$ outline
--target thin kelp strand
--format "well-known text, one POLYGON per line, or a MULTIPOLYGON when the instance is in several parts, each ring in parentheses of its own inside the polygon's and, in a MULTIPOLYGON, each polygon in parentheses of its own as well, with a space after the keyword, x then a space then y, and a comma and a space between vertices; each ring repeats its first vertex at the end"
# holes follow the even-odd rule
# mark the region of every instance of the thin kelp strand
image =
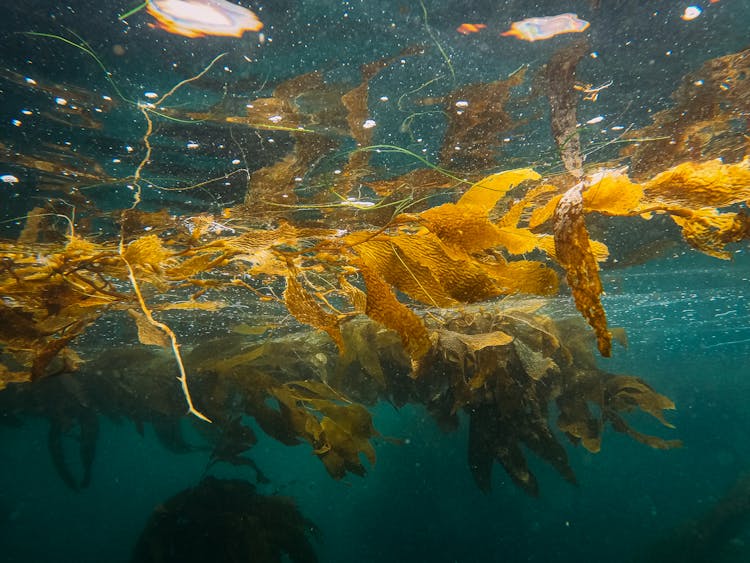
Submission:
POLYGON ((146 7, 148 3, 148 1, 147 1, 138 5, 130 10, 119 16, 118 15, 118 20, 123 20, 136 13, 146 7))
POLYGON ((48 38, 60 41, 80 50, 90 56, 97 64, 104 73, 106 79, 114 89, 117 96, 127 103, 138 106, 137 102, 126 97, 112 77, 112 73, 107 68, 102 61, 94 51, 84 44, 77 43, 59 35, 47 33, 27 31, 22 33, 29 36, 36 37, 48 38))

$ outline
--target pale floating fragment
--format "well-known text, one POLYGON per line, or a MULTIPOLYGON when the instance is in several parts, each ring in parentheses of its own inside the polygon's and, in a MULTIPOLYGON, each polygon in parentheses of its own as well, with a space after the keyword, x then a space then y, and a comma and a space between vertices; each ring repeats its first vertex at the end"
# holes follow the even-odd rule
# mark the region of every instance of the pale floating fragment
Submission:
POLYGON ((54 100, 56 104, 61 106, 65 106, 69 103, 68 102, 65 98, 60 97, 56 97, 54 100))
POLYGON ((522 40, 531 41, 544 40, 560 34, 582 32, 588 28, 590 24, 586 21, 578 18, 576 14, 570 13, 565 13, 554 16, 538 17, 525 19, 518 22, 513 22, 510 29, 500 34, 503 36, 512 36, 522 40))
POLYGON ((199 143, 198 143, 194 141, 189 141, 186 145, 187 148, 190 149, 196 149, 200 147, 199 143))
POLYGON ((0 176, 0 181, 4 182, 2 183, 14 184, 19 182, 19 179, 13 175, 9 174, 5 174, 5 175, 0 176))
POLYGON ((144 97, 145 97, 148 99, 154 99, 158 97, 158 94, 154 92, 150 91, 144 93, 144 97))
POLYGON ((370 129, 376 126, 376 122, 371 119, 367 119, 369 120, 364 121, 362 125, 363 130, 364 129, 370 129))
POLYGON ((147 10, 156 20, 159 27, 171 33, 182 35, 188 37, 201 37, 211 35, 240 37, 247 31, 259 31, 264 26, 253 12, 243 7, 224 0, 147 0, 147 10))
POLYGON ((587 122, 585 123, 590 125, 602 122, 604 119, 604 117, 602 116, 597 116, 595 117, 590 119, 586 121, 587 122))
POLYGON ((682 20, 689 21, 695 19, 701 15, 702 11, 700 7, 696 6, 688 6, 685 10, 681 16, 680 16, 682 20))

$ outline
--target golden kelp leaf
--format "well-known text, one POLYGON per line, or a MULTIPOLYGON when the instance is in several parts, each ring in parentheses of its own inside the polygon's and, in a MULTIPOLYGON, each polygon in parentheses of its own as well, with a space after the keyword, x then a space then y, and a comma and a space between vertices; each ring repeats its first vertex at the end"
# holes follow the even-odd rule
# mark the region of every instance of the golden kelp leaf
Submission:
POLYGON ((31 381, 31 373, 27 371, 11 371, 4 365, 0 363, 0 391, 6 388, 9 383, 26 383, 31 381))
POLYGON ((219 301, 200 301, 191 300, 187 301, 182 301, 165 304, 156 308, 160 310, 194 310, 213 311, 217 311, 225 307, 226 303, 219 301))
POLYGON ((289 312, 299 321, 325 331, 332 339, 342 352, 344 348, 344 344, 338 324, 338 317, 324 310, 314 297, 305 291, 292 271, 286 278, 286 288, 283 295, 284 302, 289 312))
MULTIPOLYGON (((409 270, 413 273, 412 262, 429 270, 431 278, 436 280, 441 293, 447 294, 450 299, 462 302, 473 302, 485 300, 499 294, 500 290, 489 275, 483 265, 462 252, 454 250, 446 246, 432 233, 421 235, 404 235, 393 237, 393 246, 399 258, 409 260, 409 270)), ((432 297, 436 294, 434 287, 425 287, 432 297)))
POLYGON ((689 217, 679 216, 673 213, 670 217, 681 227, 683 236, 688 243, 695 248, 712 256, 723 259, 730 259, 732 254, 724 249, 726 244, 750 238, 750 220, 744 212, 720 214, 711 208, 692 212, 689 217))
POLYGON ((559 372, 559 368, 555 362, 549 357, 538 351, 531 348, 525 344, 519 339, 515 339, 513 345, 527 375, 534 380, 541 380, 547 373, 552 372, 554 373, 559 372))
POLYGON ((366 315, 375 321, 397 332, 400 337, 405 350, 413 362, 417 362, 427 353, 431 346, 431 342, 426 327, 420 318, 406 306, 397 300, 394 294, 382 278, 368 266, 363 263, 360 267, 364 279, 367 291, 367 300, 366 315))
POLYGON ((663 411, 676 409, 674 403, 667 397, 658 393, 641 379, 633 376, 613 376, 607 380, 605 390, 607 407, 619 412, 628 412, 638 408, 649 414, 658 420, 665 426, 669 428, 675 427, 664 418, 663 411))
POLYGON ((444 242, 467 252, 472 253, 498 246, 502 243, 503 237, 499 229, 489 221, 487 214, 477 207, 461 206, 449 203, 428 209, 419 215, 420 221, 433 233, 444 242))
MULTIPOLYGON (((535 206, 537 199, 546 194, 558 191, 558 187, 548 184, 543 184, 534 187, 526 192, 523 198, 512 205, 508 211, 503 214, 496 223, 498 227, 517 227, 525 211, 530 207, 535 206)), ((551 210, 550 217, 554 210, 551 210)))
POLYGON ((380 389, 385 389, 387 385, 386 375, 381 365, 376 346, 377 332, 383 329, 375 323, 369 322, 348 322, 341 327, 346 346, 346 350, 340 359, 338 367, 339 373, 345 373, 348 366, 356 363, 361 370, 376 382, 380 389))
POLYGON ((521 260, 500 264, 490 264, 482 263, 482 268, 491 279, 496 287, 499 294, 508 294, 553 295, 557 293, 559 284, 556 272, 541 262, 521 260))
POLYGON ((343 478, 348 471, 364 476, 365 470, 359 457, 363 452, 371 463, 375 463, 375 452, 369 440, 379 435, 373 426, 371 414, 362 406, 351 402, 342 395, 325 384, 314 381, 295 381, 280 386, 269 388, 270 393, 282 404, 282 413, 297 434, 307 440, 311 445, 315 454, 321 459, 330 475, 337 479, 343 478))
POLYGON ((225 263, 226 259, 221 253, 220 255, 206 253, 193 256, 182 261, 176 266, 166 269, 164 273, 168 278, 176 280, 183 280, 207 271, 225 263))
POLYGON ((85 328, 94 320, 90 318, 78 321, 66 326, 59 337, 52 339, 48 339, 40 346, 35 346, 33 351, 34 355, 31 365, 31 379, 34 380, 50 375, 48 368, 54 359, 59 356, 62 361, 62 367, 53 371, 56 373, 67 371, 72 371, 77 367, 76 363, 79 358, 76 354, 67 355, 64 353, 66 348, 71 341, 84 332, 85 328))
POLYGON ((69 236, 65 246, 65 254, 67 258, 86 259, 92 257, 103 250, 100 246, 92 242, 74 234, 74 235, 69 236))
POLYGON ((507 345, 514 341, 514 337, 502 331, 494 331, 489 333, 473 334, 453 333, 453 335, 467 346, 470 351, 475 352, 488 347, 501 346, 507 345))
POLYGON ((556 259, 565 270, 568 283, 571 288, 577 308, 596 332, 598 349, 603 356, 608 357, 611 352, 611 335, 607 328, 606 316, 599 297, 603 291, 595 258, 591 250, 588 233, 585 225, 582 194, 583 184, 578 184, 567 191, 561 199, 555 212, 554 235, 556 259))
POLYGON ((716 160, 700 163, 687 162, 661 173, 643 185, 646 198, 645 207, 651 201, 683 206, 693 209, 704 207, 723 207, 750 200, 750 160, 746 159, 740 164, 723 164, 720 160, 716 160))
POLYGON ((534 251, 539 245, 539 240, 540 236, 533 233, 528 229, 513 227, 500 227, 498 230, 498 237, 500 241, 500 245, 511 254, 516 255, 521 255, 534 251))
POLYGON ((138 337, 140 342, 145 345, 153 345, 162 347, 167 349, 171 347, 171 341, 169 337, 163 330, 151 323, 141 311, 128 308, 127 312, 135 321, 138 331, 138 337))
POLYGON ((553 218, 555 210, 562 196, 563 195, 556 195, 549 200, 544 206, 535 208, 532 212, 529 221, 529 228, 533 229, 543 224, 553 218))
POLYGON ((123 256, 132 267, 146 267, 154 272, 160 272, 171 255, 163 246, 160 239, 155 235, 148 235, 135 240, 128 244, 123 253, 123 256))
POLYGON ((386 282, 418 301, 437 307, 449 307, 456 304, 456 300, 450 296, 442 284, 434 276, 432 272, 433 268, 446 264, 448 260, 442 248, 437 247, 428 239, 421 237, 416 242, 418 254, 415 261, 409 245, 409 239, 417 236, 405 234, 387 238, 374 239, 358 245, 356 251, 367 266, 384 278, 386 282), (397 246, 393 242, 403 238, 403 245, 397 246))
POLYGON ((609 413, 608 419, 612 426, 616 431, 624 433, 637 441, 656 449, 662 449, 662 450, 678 448, 682 446, 682 440, 666 440, 656 436, 647 435, 637 431, 628 425, 624 419, 615 413, 609 413))
POLYGON ((236 366, 247 366, 262 356, 266 351, 266 346, 262 344, 254 347, 247 351, 227 357, 222 358, 211 362, 211 369, 221 376, 229 374, 236 366))
MULTIPOLYGON (((560 413, 557 422, 557 427, 576 443, 580 441, 584 448, 593 453, 598 453, 601 449, 603 420, 592 413, 587 403, 586 397, 568 394, 558 398, 557 402, 560 413)), ((589 396, 589 400, 594 399, 589 396)))
POLYGON ((606 170, 587 180, 587 188, 583 191, 584 210, 588 212, 595 211, 607 215, 632 215, 640 203, 644 193, 641 185, 631 182, 627 175, 621 170, 606 170))
POLYGON ((419 220, 444 242, 470 253, 501 246, 513 254, 522 254, 532 251, 536 246, 536 236, 528 230, 506 225, 499 227, 489 221, 489 213, 503 196, 511 189, 524 181, 540 179, 539 175, 531 169, 517 169, 491 175, 474 184, 459 200, 456 204, 445 204, 428 209, 419 215, 419 220))
POLYGON ((478 208, 487 214, 508 191, 525 181, 530 180, 537 180, 542 177, 532 169, 528 168, 505 171, 490 175, 476 183, 466 192, 462 196, 455 205, 460 206, 468 206, 478 208))
POLYGON ((18 244, 32 244, 37 242, 41 226, 47 214, 46 210, 41 207, 35 207, 26 215, 26 222, 17 240, 18 244))
POLYGON ((364 454, 370 463, 374 465, 376 458, 375 451, 369 440, 378 435, 373 426, 371 415, 365 408, 357 404, 343 405, 328 404, 320 406, 319 410, 325 415, 320 422, 324 438, 330 446, 329 450, 320 455, 322 460, 330 474, 335 478, 343 478, 347 471, 360 475, 364 475, 365 469, 360 459, 360 453, 364 454))
POLYGON ((346 297, 352 305, 354 313, 364 313, 366 309, 367 299, 366 293, 349 282, 345 275, 341 275, 339 278, 339 287, 341 291, 346 297))

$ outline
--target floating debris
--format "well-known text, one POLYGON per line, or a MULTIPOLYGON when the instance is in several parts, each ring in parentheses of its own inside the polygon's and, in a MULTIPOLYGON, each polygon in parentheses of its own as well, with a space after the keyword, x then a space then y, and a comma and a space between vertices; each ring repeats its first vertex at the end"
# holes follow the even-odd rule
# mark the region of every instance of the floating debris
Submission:
POLYGON ((171 33, 191 37, 201 37, 211 35, 240 37, 247 31, 259 31, 264 26, 252 11, 224 0, 147 0, 147 10, 157 21, 157 26, 171 33))
POLYGON ((697 6, 688 6, 684 11, 682 15, 680 16, 682 20, 688 21, 693 20, 700 16, 702 12, 701 8, 697 6))
POLYGON ((589 22, 578 18, 576 14, 570 13, 564 13, 559 15, 524 19, 518 22, 513 22, 510 29, 500 34, 503 36, 511 36, 519 39, 533 42, 534 41, 548 39, 559 34, 583 32, 590 26, 589 22))
POLYGON ((463 23, 455 30, 459 33, 466 35, 479 32, 487 27, 486 24, 481 24, 463 23))

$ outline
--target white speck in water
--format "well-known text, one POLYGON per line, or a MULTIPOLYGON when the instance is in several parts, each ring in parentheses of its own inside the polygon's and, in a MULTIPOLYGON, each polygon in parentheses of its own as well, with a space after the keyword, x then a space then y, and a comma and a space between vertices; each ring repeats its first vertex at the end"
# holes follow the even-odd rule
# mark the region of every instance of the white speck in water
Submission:
POLYGON ((594 124, 599 123, 604 120, 604 117, 602 116, 597 116, 593 118, 592 118, 587 121, 586 120, 586 124, 594 124))
POLYGON ((69 103, 68 102, 65 98, 60 97, 56 97, 54 100, 56 104, 61 106, 65 106, 69 103))
POLYGON ((5 175, 0 176, 0 181, 4 182, 2 183, 14 184, 19 182, 19 179, 13 175, 9 174, 5 174, 5 175))
POLYGON ((376 122, 374 120, 370 119, 367 119, 362 125, 363 128, 366 129, 370 129, 376 126, 376 122))
POLYGON ((154 92, 150 91, 144 93, 144 97, 145 97, 148 99, 156 99, 158 96, 158 94, 154 92))

